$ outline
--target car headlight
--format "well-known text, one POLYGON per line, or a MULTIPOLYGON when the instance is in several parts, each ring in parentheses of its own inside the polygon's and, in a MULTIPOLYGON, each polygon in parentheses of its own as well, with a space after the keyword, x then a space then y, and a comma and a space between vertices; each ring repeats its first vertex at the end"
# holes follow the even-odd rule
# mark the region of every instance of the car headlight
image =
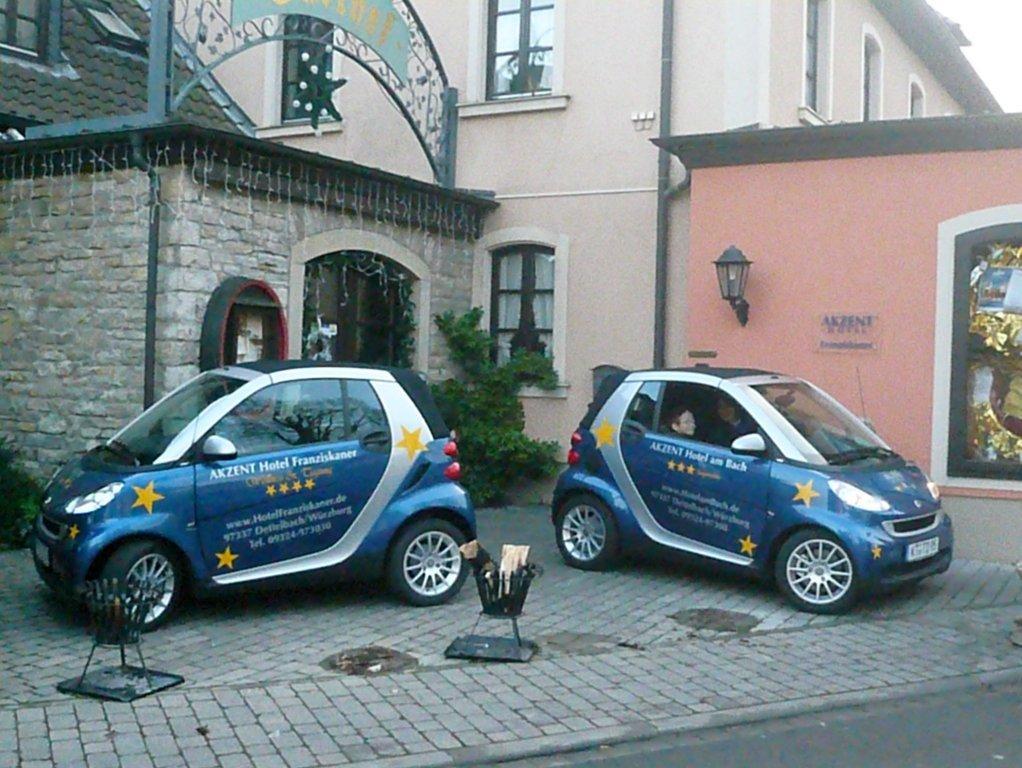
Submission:
POLYGON ((123 482, 114 482, 86 495, 76 497, 67 503, 64 510, 69 514, 87 514, 97 511, 110 503, 123 488, 123 482))
POLYGON ((927 480, 927 487, 931 495, 935 501, 939 501, 941 496, 939 487, 936 483, 931 480, 927 480))
POLYGON ((831 479, 828 484, 830 489, 842 502, 848 506, 871 512, 884 512, 890 510, 890 504, 885 500, 867 492, 849 483, 839 480, 831 479))

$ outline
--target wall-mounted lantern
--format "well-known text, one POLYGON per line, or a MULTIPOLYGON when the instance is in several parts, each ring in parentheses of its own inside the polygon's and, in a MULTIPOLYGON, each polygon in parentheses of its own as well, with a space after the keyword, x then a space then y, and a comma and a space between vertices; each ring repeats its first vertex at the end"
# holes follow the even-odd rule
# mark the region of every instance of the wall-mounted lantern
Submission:
POLYGON ((736 314, 742 326, 747 325, 749 317, 749 305, 744 297, 747 279, 752 262, 747 259, 743 252, 735 246, 731 246, 714 262, 722 298, 730 303, 736 314))

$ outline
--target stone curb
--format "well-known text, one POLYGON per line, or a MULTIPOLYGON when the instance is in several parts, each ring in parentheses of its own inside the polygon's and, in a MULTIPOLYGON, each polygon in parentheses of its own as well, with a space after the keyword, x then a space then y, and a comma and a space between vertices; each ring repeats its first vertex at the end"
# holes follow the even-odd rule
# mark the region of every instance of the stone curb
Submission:
POLYGON ((442 766, 478 766, 488 763, 515 761, 583 751, 604 746, 613 746, 686 733, 778 719, 786 719, 868 703, 885 702, 974 689, 980 687, 1022 682, 1022 665, 1012 669, 958 676, 894 687, 876 688, 752 706, 711 713, 697 714, 588 730, 584 732, 539 737, 506 743, 462 748, 391 759, 369 761, 347 764, 345 768, 431 768, 442 766))

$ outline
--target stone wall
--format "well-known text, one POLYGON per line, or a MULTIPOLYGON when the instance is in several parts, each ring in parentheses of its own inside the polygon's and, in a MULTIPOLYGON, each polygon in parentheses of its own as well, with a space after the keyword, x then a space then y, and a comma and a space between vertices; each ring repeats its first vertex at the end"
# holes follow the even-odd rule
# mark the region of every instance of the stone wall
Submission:
MULTIPOLYGON (((472 243, 417 228, 406 228, 316 205, 251 195, 246 192, 196 184, 189 172, 172 168, 163 170, 164 215, 161 236, 158 306, 157 392, 169 391, 198 372, 199 340, 203 318, 211 294, 224 279, 235 276, 262 279, 272 286, 286 309, 290 290, 303 291, 304 285, 289 286, 290 262, 295 245, 315 235, 333 231, 372 232, 391 239, 419 256, 429 266, 431 281, 430 316, 449 310, 464 312, 472 306, 472 243)), ((430 330, 429 374, 433 379, 447 375, 447 355, 440 333, 430 330)), ((299 357, 301 349, 290 349, 290 357, 299 357)), ((287 317, 288 323, 301 323, 301 318, 287 317)))
MULTIPOLYGON (((13 438, 30 470, 44 478, 62 461, 106 438, 140 412, 143 402, 144 332, 148 227, 146 174, 127 169, 104 174, 0 182, 0 437, 13 438)), ((286 309, 289 292, 304 288, 287 284, 294 245, 312 236, 331 231, 364 231, 383 235, 413 252, 428 265, 431 279, 430 317, 446 310, 465 311, 471 306, 472 246, 468 241, 418 228, 405 228, 315 205, 255 195, 230 187, 197 183, 188 165, 160 168, 163 201, 158 272, 156 374, 156 393, 159 397, 198 373, 199 341, 204 314, 213 291, 226 277, 241 276, 265 280, 276 290, 286 309)), ((429 337, 429 374, 435 379, 447 375, 447 356, 442 339, 433 327, 429 337)))
POLYGON ((115 431, 141 409, 143 396, 143 355, 148 222, 137 202, 147 194, 147 176, 135 170, 51 179, 0 182, 0 437, 13 440, 31 472, 43 477, 67 457, 115 431))

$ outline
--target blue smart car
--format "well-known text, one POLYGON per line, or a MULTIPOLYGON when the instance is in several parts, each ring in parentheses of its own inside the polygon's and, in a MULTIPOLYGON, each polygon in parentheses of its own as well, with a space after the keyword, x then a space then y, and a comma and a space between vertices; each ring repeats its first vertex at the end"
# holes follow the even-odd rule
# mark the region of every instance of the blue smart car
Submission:
POLYGON ((621 553, 647 551, 652 544, 772 578, 791 602, 803 611, 840 614, 868 590, 914 581, 947 570, 952 559, 953 537, 951 521, 941 510, 938 488, 916 467, 899 457, 862 421, 821 390, 805 381, 760 370, 696 368, 615 374, 604 381, 572 441, 567 470, 560 476, 552 504, 558 548, 568 565, 592 571, 609 567, 621 553))
POLYGON ((60 469, 47 488, 33 543, 35 565, 42 578, 55 589, 73 595, 86 579, 154 579, 163 584, 162 598, 147 618, 149 629, 169 619, 187 588, 204 591, 292 577, 344 578, 385 576, 395 591, 413 605, 437 605, 455 596, 466 577, 457 547, 475 536, 475 515, 467 493, 458 483, 457 449, 424 382, 411 371, 301 362, 267 362, 223 368, 201 374, 163 398, 108 441, 60 469))

